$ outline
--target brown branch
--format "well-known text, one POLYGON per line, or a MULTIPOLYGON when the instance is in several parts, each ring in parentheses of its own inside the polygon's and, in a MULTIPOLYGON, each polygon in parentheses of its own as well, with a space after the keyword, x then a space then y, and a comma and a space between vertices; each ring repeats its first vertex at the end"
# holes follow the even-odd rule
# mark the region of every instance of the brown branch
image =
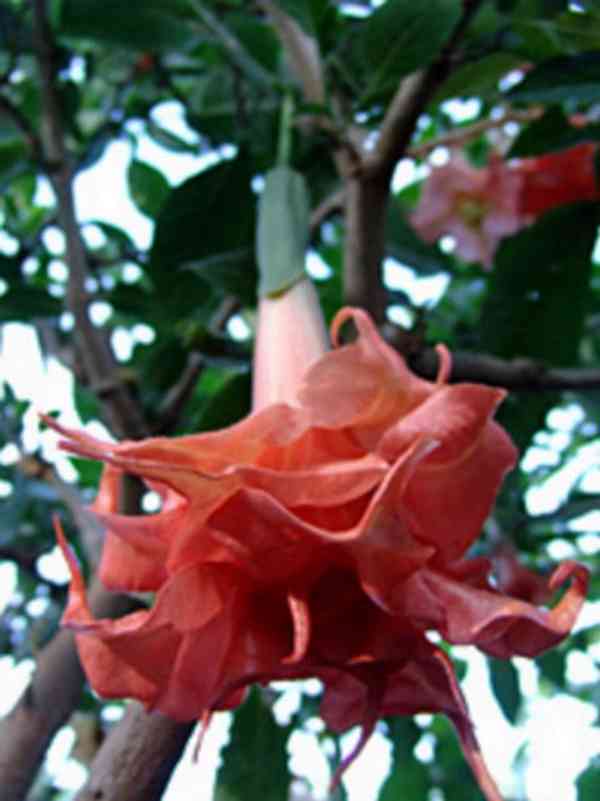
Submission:
POLYGON ((528 122, 538 119, 544 111, 539 106, 524 110, 509 109, 500 116, 495 118, 487 118, 440 135, 432 139, 407 148, 405 155, 414 158, 423 158, 437 147, 445 147, 449 148, 461 146, 487 132, 501 127, 510 122, 528 122))
MULTIPOLYGON (((66 723, 81 697, 85 680, 79 661, 72 632, 63 628, 39 654, 33 678, 14 708, 0 725, 0 801, 24 801, 30 787, 43 760, 50 741, 58 729, 66 723)), ((139 607, 139 601, 109 593, 97 583, 90 589, 90 601, 94 614, 100 617, 118 617, 139 607)))
POLYGON ((405 154, 413 134, 417 121, 438 89, 450 73, 454 54, 472 19, 482 4, 482 0, 472 0, 464 4, 462 15, 438 58, 427 68, 406 77, 403 81, 385 114, 374 153, 365 163, 365 171, 372 176, 384 176, 387 184, 391 178, 395 165, 405 154))
POLYGON ((258 4, 267 14, 278 35, 291 67, 302 87, 304 97, 307 102, 321 104, 325 102, 325 87, 322 63, 317 42, 314 38, 305 33, 295 19, 286 13, 273 0, 259 0, 258 4))
POLYGON ((157 415, 157 424, 154 434, 163 436, 173 432, 179 423, 184 409, 194 390, 200 376, 206 365, 206 361, 203 355, 196 351, 189 353, 187 363, 178 382, 167 393, 159 407, 157 415))
POLYGON ((4 94, 0 94, 0 113, 2 113, 10 119, 21 133, 31 153, 33 160, 41 164, 43 161, 43 152, 41 140, 33 127, 27 118, 19 108, 8 98, 4 94))
POLYGON ((141 411, 128 386, 120 380, 115 360, 106 335, 92 324, 88 311, 91 298, 84 285, 89 273, 88 257, 75 212, 72 183, 74 169, 66 149, 60 101, 56 86, 56 48, 48 20, 46 0, 33 0, 33 35, 41 85, 42 113, 42 146, 44 163, 48 166, 48 176, 57 197, 59 223, 65 235, 69 278, 67 292, 67 306, 74 316, 78 350, 82 357, 84 369, 90 388, 100 399, 112 430, 118 436, 133 438, 144 436, 147 430, 141 411))
MULTIPOLYGON (((486 354, 477 354, 456 350, 452 355, 451 382, 467 381, 502 387, 513 392, 530 392, 574 390, 572 391, 600 390, 600 369, 586 368, 567 368, 551 367, 536 361, 524 358, 505 360, 486 354)), ((419 376, 431 379, 436 377, 438 366, 438 359, 434 349, 427 349, 419 353, 408 357, 411 366, 419 376)))
POLYGON ((419 117, 438 88, 450 72, 453 54, 482 0, 473 0, 463 6, 463 14, 438 58, 426 69, 405 77, 385 114, 374 152, 364 156, 359 170, 354 174, 346 172, 346 235, 344 249, 344 294, 346 303, 363 305, 379 324, 384 322, 387 297, 381 274, 381 267, 385 253, 385 232, 389 200, 389 185, 396 163, 405 153, 419 117))
POLYGON ((310 237, 311 241, 315 240, 322 224, 335 215, 339 214, 343 211, 345 203, 344 192, 342 188, 325 197, 312 211, 310 217, 310 237))
POLYGON ((158 713, 147 714, 138 703, 132 703, 120 724, 114 728, 101 747, 92 764, 89 780, 76 796, 76 801, 160 801, 171 774, 180 757, 195 723, 178 723, 158 713))

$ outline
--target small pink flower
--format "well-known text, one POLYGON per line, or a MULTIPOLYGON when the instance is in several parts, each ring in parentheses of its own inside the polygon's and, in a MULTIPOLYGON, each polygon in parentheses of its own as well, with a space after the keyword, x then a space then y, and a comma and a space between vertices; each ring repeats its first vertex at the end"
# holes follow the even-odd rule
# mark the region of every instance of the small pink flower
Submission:
POLYGON ((460 154, 453 153, 448 163, 440 167, 434 167, 424 184, 419 204, 411 217, 412 224, 423 239, 428 242, 434 242, 444 235, 451 235, 456 240, 456 254, 467 262, 480 262, 487 269, 491 268, 495 251, 501 239, 516 232, 523 226, 525 221, 520 209, 521 176, 507 166, 497 157, 492 158, 487 167, 478 169, 468 164, 460 154))

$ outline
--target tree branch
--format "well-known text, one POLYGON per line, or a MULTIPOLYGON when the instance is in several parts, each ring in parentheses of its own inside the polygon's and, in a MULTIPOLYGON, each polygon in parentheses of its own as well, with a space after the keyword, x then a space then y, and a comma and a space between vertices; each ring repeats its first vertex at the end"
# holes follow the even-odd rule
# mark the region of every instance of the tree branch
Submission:
POLYGON ((131 703, 124 718, 105 740, 92 763, 89 780, 76 796, 74 801, 160 801, 171 774, 178 761, 195 724, 191 723, 178 723, 158 713, 147 714, 138 703, 131 703))
POLYGON ((147 428, 140 409, 127 385, 119 379, 116 363, 107 338, 103 332, 92 324, 88 312, 90 297, 85 285, 89 272, 88 256, 75 213, 72 184, 73 170, 65 145, 61 107, 55 81, 56 71, 56 53, 54 41, 48 21, 46 0, 33 0, 33 37, 41 84, 42 112, 42 132, 41 139, 44 161, 48 168, 48 176, 57 197, 59 223, 65 234, 69 276, 67 292, 67 304, 75 319, 75 334, 90 389, 96 393, 101 401, 111 428, 115 434, 122 437, 138 438, 147 434, 147 428))
POLYGON ((243 46, 240 42, 221 22, 216 15, 209 10, 206 5, 198 0, 190 0, 191 5, 206 29, 216 37, 221 43, 233 62, 239 66, 249 77, 264 85, 273 86, 273 76, 261 66, 243 46))
MULTIPOLYGON (((70 630, 62 629, 40 653, 37 659, 35 672, 30 683, 13 709, 0 725, 0 798, 4 801, 24 801, 28 791, 35 778, 51 739, 59 728, 66 723, 80 699, 85 680, 77 654, 74 636, 70 630)), ((94 583, 89 594, 91 607, 97 617, 118 617, 139 608, 139 602, 133 599, 107 592, 99 583, 94 583)))
MULTIPOLYGON (((530 392, 574 390, 572 391, 600 390, 600 369, 586 368, 565 368, 551 367, 529 359, 522 358, 508 361, 486 354, 477 354, 456 350, 452 355, 452 367, 450 382, 468 381, 502 387, 513 392, 530 392)), ((420 353, 408 356, 408 361, 417 374, 425 378, 434 379, 438 368, 438 357, 433 349, 426 349, 420 353)))
POLYGON ((429 140, 407 148, 405 155, 414 158, 423 158, 437 147, 445 147, 449 148, 461 146, 487 132, 501 127, 510 122, 529 122, 539 118, 543 114, 543 109, 539 107, 534 107, 526 110, 514 109, 508 109, 500 117, 481 119, 471 124, 455 129, 429 140))
POLYGON ((365 160, 365 171, 372 176, 381 175, 389 182, 396 164, 405 154, 418 120, 437 90, 447 77, 451 69, 453 56, 471 21, 481 5, 482 0, 471 0, 463 5, 463 13, 448 41, 437 59, 426 69, 408 76, 403 81, 385 114, 374 153, 371 157, 365 160))
POLYGON ((325 102, 325 85, 321 58, 316 40, 303 31, 295 19, 286 13, 273 0, 259 0, 258 4, 267 14, 278 35, 293 71, 301 84, 305 100, 310 103, 321 104, 325 102))

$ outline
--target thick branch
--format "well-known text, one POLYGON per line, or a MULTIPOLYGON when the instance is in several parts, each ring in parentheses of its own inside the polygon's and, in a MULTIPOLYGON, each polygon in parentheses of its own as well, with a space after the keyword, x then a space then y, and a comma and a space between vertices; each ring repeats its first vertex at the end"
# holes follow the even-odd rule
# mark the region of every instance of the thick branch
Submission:
POLYGON ((140 410, 129 389, 119 378, 116 364, 106 335, 92 324, 88 312, 90 298, 85 286, 89 271, 86 249, 76 217, 72 187, 73 171, 65 145, 61 108, 55 82, 55 47, 47 16, 46 0, 33 0, 34 16, 34 41, 40 76, 43 120, 41 136, 44 160, 49 170, 49 178, 57 197, 59 223, 65 234, 69 278, 67 294, 67 305, 74 316, 78 349, 82 356, 85 372, 91 388, 101 400, 113 432, 119 436, 137 438, 146 435, 146 426, 140 410))
POLYGON ((389 197, 389 185, 396 163, 404 154, 412 136, 418 118, 437 89, 450 71, 452 56, 481 0, 474 0, 464 6, 463 14, 438 59, 428 68, 405 78, 385 114, 374 153, 364 157, 360 168, 356 173, 346 172, 345 216, 346 230, 344 261, 344 288, 345 302, 365 306, 378 323, 383 323, 385 317, 386 297, 381 274, 381 267, 385 252, 385 231, 389 197))
MULTIPOLYGON (((572 390, 600 390, 600 369, 551 367, 529 359, 516 359, 508 361, 489 355, 457 351, 452 353, 452 370, 450 378, 452 382, 467 381, 503 387, 512 392, 528 392, 572 390)), ((411 366, 420 376, 431 379, 436 377, 438 366, 438 359, 434 349, 428 349, 420 353, 409 357, 411 366)))
MULTIPOLYGON (((85 680, 79 661, 72 632, 62 629, 39 654, 33 678, 14 708, 0 725, 0 801, 24 801, 31 785, 43 760, 50 741, 58 729, 66 723, 80 699, 85 680)), ((137 601, 107 592, 98 584, 94 584, 90 592, 90 602, 95 615, 99 617, 117 617, 140 607, 137 601)))
POLYGON ((147 714, 138 703, 131 703, 125 717, 104 742, 92 764, 89 780, 76 797, 76 801, 160 801, 171 774, 180 757, 195 723, 178 723, 158 713, 147 714))
POLYGON ((381 274, 381 267, 385 253, 385 227, 389 197, 388 185, 377 179, 372 180, 359 175, 347 179, 345 189, 345 229, 344 252, 344 303, 361 306, 369 311, 377 323, 382 323, 385 317, 386 293, 381 274))

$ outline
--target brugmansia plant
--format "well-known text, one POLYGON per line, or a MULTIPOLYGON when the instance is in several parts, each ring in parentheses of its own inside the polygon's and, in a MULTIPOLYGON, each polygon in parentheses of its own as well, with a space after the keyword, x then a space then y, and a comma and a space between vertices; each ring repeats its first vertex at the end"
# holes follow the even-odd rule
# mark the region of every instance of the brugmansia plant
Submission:
MULTIPOLYGON (((530 798, 523 756, 515 753, 513 786, 478 745, 485 727, 461 690, 463 645, 486 661, 493 696, 517 733, 527 711, 516 656, 534 660, 538 696, 569 692, 589 710, 598 693, 597 633, 590 624, 599 582, 593 512, 598 509, 598 409, 598 97, 600 13, 594 3, 539 0, 442 0, 345 3, 331 0, 152 0, 128 6, 116 0, 0 1, 1 323, 26 322, 3 330, 4 387, 1 402, 0 492, 4 495, 0 563, 14 592, 3 613, 2 645, 8 670, 30 670, 29 684, 0 721, 0 800, 168 801, 170 777, 196 722, 201 724, 195 751, 222 711, 233 718, 214 792, 217 801, 298 801, 320 793, 291 769, 286 748, 293 732, 315 730, 331 768, 330 798, 344 800, 350 770, 375 732, 391 744, 392 767, 377 796, 380 801, 523 801, 530 798), (33 333, 48 366, 60 362, 72 371, 75 415, 40 394, 31 408, 10 361, 12 344, 33 333), (85 181, 126 149, 126 184, 118 193, 106 178, 107 209, 84 218, 85 181), (44 756, 63 725, 76 739, 72 755, 86 770, 69 788, 44 756), (110 209, 125 191, 153 226, 148 240, 110 209), (318 679, 318 699, 304 693, 287 723, 278 722, 278 699, 308 679, 318 679), (188 178, 175 182, 169 165, 186 162, 188 178), (60 552, 69 577, 48 567, 60 552), (430 759, 417 748, 422 737, 435 745, 430 759), (349 751, 344 734, 356 726, 360 734, 349 751), (438 289, 420 295, 435 275, 438 289)), ((581 759, 577 801, 596 799, 600 778, 592 743, 581 759)), ((555 787, 571 786, 577 772, 557 759, 555 787)), ((206 780, 198 764, 190 799, 206 780)))
POLYGON ((296 268, 303 262, 302 239, 294 230, 297 195, 305 195, 301 177, 281 166, 267 176, 258 217, 264 244, 259 250, 262 294, 259 300, 252 413, 242 421, 221 431, 113 444, 45 420, 65 437, 63 447, 79 456, 102 459, 106 465, 96 506, 107 533, 99 572, 104 585, 119 592, 151 591, 157 594, 152 608, 114 620, 95 619, 88 605, 82 574, 58 527, 59 542, 71 569, 72 584, 63 622, 77 632, 78 651, 92 687, 104 698, 133 697, 177 720, 208 719, 213 711, 239 706, 250 683, 318 676, 325 687, 320 713, 332 731, 363 727, 357 747, 338 767, 333 784, 360 751, 381 716, 442 711, 454 723, 466 757, 488 801, 500 801, 500 795, 482 759, 472 723, 447 654, 425 636, 435 630, 449 643, 475 645, 495 657, 537 656, 569 634, 585 597, 588 573, 582 565, 566 561, 548 578, 547 595, 571 578, 571 588, 551 611, 531 605, 528 592, 507 596, 486 558, 464 559, 488 515, 504 473, 515 464, 516 452, 507 435, 491 418, 504 392, 473 383, 446 384, 451 367, 449 353, 440 345, 437 382, 420 380, 382 339, 366 311, 344 307, 331 322, 332 352, 327 352, 325 329, 314 287, 296 268), (118 514, 119 479, 125 473, 139 476, 163 498, 159 514, 129 517, 118 514), (340 327, 352 319, 359 335, 353 344, 339 346, 340 327), (268 240, 280 238, 279 223, 287 236, 281 249, 268 250, 268 240))

